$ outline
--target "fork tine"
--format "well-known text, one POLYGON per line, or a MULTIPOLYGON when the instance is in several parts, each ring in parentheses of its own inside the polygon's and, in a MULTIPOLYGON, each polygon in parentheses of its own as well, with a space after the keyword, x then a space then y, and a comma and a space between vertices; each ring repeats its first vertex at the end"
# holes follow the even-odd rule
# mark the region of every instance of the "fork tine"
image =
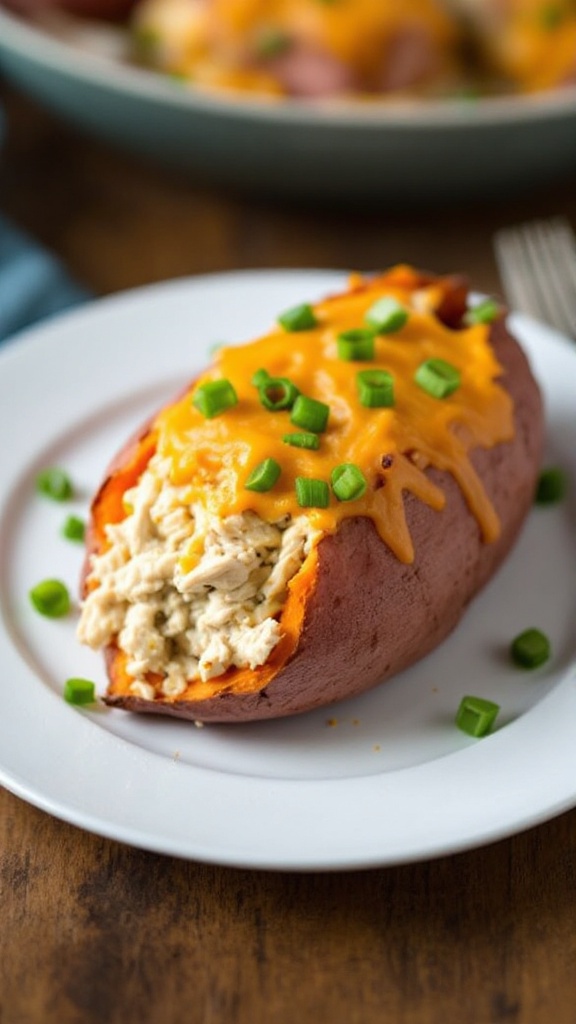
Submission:
POLYGON ((548 234, 548 242, 550 258, 556 270, 556 292, 563 309, 569 332, 576 335, 576 241, 570 225, 561 217, 550 223, 548 234))
POLYGON ((520 228, 507 228, 499 231, 495 237, 495 253, 499 271, 507 300, 511 308, 530 314, 538 318, 542 317, 541 307, 533 289, 532 282, 533 271, 524 242, 520 228))
POLYGON ((547 320, 567 333, 573 333, 576 325, 576 298, 569 272, 570 266, 575 257, 574 251, 570 252, 568 245, 571 234, 570 228, 561 221, 539 222, 524 226, 525 238, 542 298, 542 308, 547 314, 547 320))
POLYGON ((570 224, 564 218, 555 218, 548 221, 538 221, 500 230, 495 237, 495 254, 505 292, 511 305, 555 326, 564 333, 576 335, 576 242, 570 224))

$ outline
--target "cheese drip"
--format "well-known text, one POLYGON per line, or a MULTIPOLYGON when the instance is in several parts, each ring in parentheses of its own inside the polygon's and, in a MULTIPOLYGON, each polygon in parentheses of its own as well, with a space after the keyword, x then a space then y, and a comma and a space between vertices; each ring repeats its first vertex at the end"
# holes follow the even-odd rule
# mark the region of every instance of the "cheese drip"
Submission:
MULTIPOLYGON (((512 399, 497 380, 502 371, 489 342, 489 326, 481 324, 455 330, 440 321, 433 310, 438 298, 434 286, 421 287, 421 278, 408 267, 401 266, 371 281, 354 283, 349 291, 313 306, 318 325, 311 330, 289 333, 279 326, 250 344, 220 350, 215 365, 177 402, 159 415, 154 427, 160 455, 170 458, 172 483, 189 486, 189 501, 202 503, 209 512, 225 517, 251 509, 268 522, 303 513, 296 500, 295 478, 299 476, 330 481, 331 469, 343 463, 356 463, 369 481, 365 494, 358 500, 339 502, 332 493, 329 508, 304 510, 320 535, 334 532, 345 517, 366 515, 372 519, 380 536, 400 561, 410 563, 415 555, 406 520, 404 496, 408 492, 440 512, 445 503, 445 493, 426 475, 427 466, 446 471, 456 479, 486 542, 494 541, 499 535, 499 520, 470 459, 471 450, 510 441, 514 435, 512 399), (251 378, 262 367, 272 376, 289 378, 303 394, 330 405, 329 421, 317 451, 291 447, 282 440, 285 434, 298 429, 291 424, 289 411, 270 412, 263 407, 251 378), (399 332, 376 336, 374 360, 352 363, 337 357, 337 337, 340 332, 364 326, 369 307, 387 295, 411 309, 408 321, 399 332), (445 360, 460 371, 461 384, 453 394, 443 399, 433 398, 413 380, 420 364, 431 358, 445 360), (226 377, 235 387, 239 404, 212 419, 205 419, 192 403, 193 394, 201 383, 226 377), (356 378, 358 370, 385 369, 394 377, 395 405, 390 408, 366 408, 359 402, 356 378), (259 494, 245 488, 245 482, 253 468, 270 456, 283 467, 279 481, 269 492, 259 494)), ((192 546, 182 562, 183 572, 192 568, 198 557, 192 546)))

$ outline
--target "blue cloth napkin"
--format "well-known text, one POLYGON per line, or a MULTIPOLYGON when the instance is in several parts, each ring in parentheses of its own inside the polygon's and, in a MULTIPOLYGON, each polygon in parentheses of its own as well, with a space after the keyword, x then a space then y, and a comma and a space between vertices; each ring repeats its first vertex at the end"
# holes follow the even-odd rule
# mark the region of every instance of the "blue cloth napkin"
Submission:
POLYGON ((0 217, 0 343, 40 320, 78 304, 89 298, 89 292, 71 278, 61 263, 25 233, 17 228, 4 217, 0 217))

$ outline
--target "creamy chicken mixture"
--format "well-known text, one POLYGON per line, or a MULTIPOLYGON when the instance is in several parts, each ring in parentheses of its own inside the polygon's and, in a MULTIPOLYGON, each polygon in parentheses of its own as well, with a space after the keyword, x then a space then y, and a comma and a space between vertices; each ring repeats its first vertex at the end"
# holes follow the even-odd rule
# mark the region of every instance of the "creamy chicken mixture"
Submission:
POLYGON ((135 487, 126 492, 124 500, 130 512, 121 523, 106 526, 109 545, 104 553, 92 559, 91 581, 97 584, 84 601, 79 627, 79 640, 97 649, 116 639, 128 656, 127 673, 134 678, 131 691, 150 700, 156 691, 146 677, 153 672, 161 677, 161 694, 174 698, 183 692, 189 679, 211 680, 233 666, 255 668, 265 663, 282 634, 276 616, 286 600, 288 582, 299 569, 315 538, 305 515, 269 524, 250 511, 219 520, 198 504, 190 507, 186 499, 187 487, 174 487, 169 481, 170 461, 155 455, 135 487))

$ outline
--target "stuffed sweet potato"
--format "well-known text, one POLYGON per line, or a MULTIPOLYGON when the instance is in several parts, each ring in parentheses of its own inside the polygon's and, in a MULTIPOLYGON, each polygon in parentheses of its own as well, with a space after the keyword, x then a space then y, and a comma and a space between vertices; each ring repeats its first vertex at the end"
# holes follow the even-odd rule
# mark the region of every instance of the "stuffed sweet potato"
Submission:
POLYGON ((106 703, 133 711, 159 713, 200 721, 237 722, 295 714, 360 693, 420 659, 452 631, 469 602, 507 555, 531 505, 540 463, 543 423, 540 395, 522 350, 508 332, 502 314, 490 304, 467 312, 467 289, 459 278, 436 278, 401 265, 371 280, 353 279, 346 293, 284 312, 273 331, 249 345, 221 349, 214 365, 140 431, 116 457, 92 505, 79 637, 105 653, 109 684, 106 703))

